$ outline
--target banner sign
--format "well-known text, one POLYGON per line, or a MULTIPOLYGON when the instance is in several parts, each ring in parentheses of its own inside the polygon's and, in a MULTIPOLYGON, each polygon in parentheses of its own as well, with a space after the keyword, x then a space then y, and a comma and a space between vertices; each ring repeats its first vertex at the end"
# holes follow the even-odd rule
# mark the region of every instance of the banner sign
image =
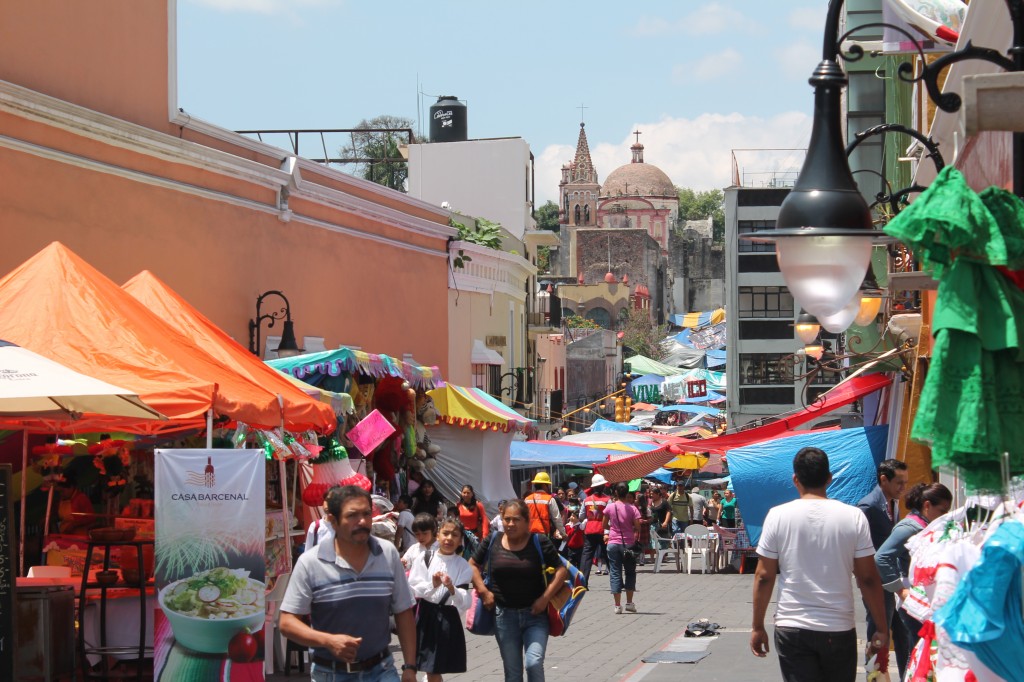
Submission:
POLYGON ((156 455, 155 484, 155 584, 157 592, 154 626, 154 679, 160 682, 185 681, 196 682, 262 679, 265 608, 265 456, 263 450, 157 450, 156 455))

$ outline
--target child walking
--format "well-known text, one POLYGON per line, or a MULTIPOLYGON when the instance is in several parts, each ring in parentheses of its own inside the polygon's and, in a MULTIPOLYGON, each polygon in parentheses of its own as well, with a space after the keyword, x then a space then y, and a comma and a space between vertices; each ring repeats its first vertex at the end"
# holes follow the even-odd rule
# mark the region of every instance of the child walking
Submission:
POLYGON ((402 562, 408 572, 418 559, 428 552, 436 552, 438 548, 437 537, 438 527, 436 517, 428 513, 421 513, 415 516, 412 525, 412 531, 417 542, 407 549, 402 558, 402 562))
POLYGON ((463 536, 464 529, 459 518, 450 517, 441 522, 438 537, 438 552, 426 551, 410 566, 409 583, 419 601, 417 612, 417 670, 427 673, 427 682, 441 682, 443 673, 459 673, 467 671, 467 662, 463 618, 471 603, 470 589, 473 573, 469 564, 458 552, 463 536))

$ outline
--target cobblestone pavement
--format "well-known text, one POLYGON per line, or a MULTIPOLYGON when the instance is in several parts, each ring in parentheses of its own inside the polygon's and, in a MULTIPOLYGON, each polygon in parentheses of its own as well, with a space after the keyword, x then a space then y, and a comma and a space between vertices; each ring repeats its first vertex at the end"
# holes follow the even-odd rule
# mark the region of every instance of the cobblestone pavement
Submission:
MULTIPOLYGON (((636 602, 639 613, 614 615, 607 575, 591 574, 591 591, 583 600, 567 636, 549 639, 546 660, 546 679, 550 681, 592 681, 652 682, 696 680, 703 682, 775 682, 781 678, 774 652, 765 659, 754 658, 748 647, 751 616, 752 575, 731 573, 707 574, 676 573, 674 565, 654 574, 652 564, 638 567, 636 602), (708 655, 696 663, 642 663, 643 658, 657 652, 676 650, 701 650, 705 648, 708 655), (724 627, 720 636, 709 638, 684 638, 686 623, 706 617, 724 627)), ((468 672, 443 676, 446 682, 497 682, 503 680, 501 661, 494 638, 467 634, 468 672)), ((858 634, 864 637, 864 614, 858 597, 858 634)), ((282 682, 288 678, 279 673, 267 679, 282 682)), ((774 601, 768 610, 769 636, 774 601)), ((400 662, 396 639, 393 647, 400 662)), ((291 680, 299 676, 293 667, 291 680)))

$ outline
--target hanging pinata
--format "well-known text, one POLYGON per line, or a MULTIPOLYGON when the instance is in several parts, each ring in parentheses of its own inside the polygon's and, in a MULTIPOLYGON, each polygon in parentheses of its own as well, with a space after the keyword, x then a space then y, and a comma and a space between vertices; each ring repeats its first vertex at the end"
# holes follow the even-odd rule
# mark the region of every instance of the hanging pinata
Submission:
POLYGON ((324 495, 331 487, 338 485, 356 485, 370 492, 372 486, 371 481, 364 475, 355 471, 352 467, 346 449, 335 439, 328 440, 320 439, 325 445, 317 458, 309 460, 313 467, 313 477, 302 493, 303 502, 311 507, 321 506, 324 495))

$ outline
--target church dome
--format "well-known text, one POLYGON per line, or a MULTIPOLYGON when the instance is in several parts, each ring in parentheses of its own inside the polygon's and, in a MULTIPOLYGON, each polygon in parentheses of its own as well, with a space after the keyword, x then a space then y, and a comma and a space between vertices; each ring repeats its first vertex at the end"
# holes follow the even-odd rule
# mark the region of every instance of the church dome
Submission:
POLYGON ((674 185, 667 175, 660 169, 653 165, 641 162, 633 162, 620 167, 610 173, 601 187, 600 197, 613 198, 619 196, 664 196, 673 197, 678 195, 674 185))

